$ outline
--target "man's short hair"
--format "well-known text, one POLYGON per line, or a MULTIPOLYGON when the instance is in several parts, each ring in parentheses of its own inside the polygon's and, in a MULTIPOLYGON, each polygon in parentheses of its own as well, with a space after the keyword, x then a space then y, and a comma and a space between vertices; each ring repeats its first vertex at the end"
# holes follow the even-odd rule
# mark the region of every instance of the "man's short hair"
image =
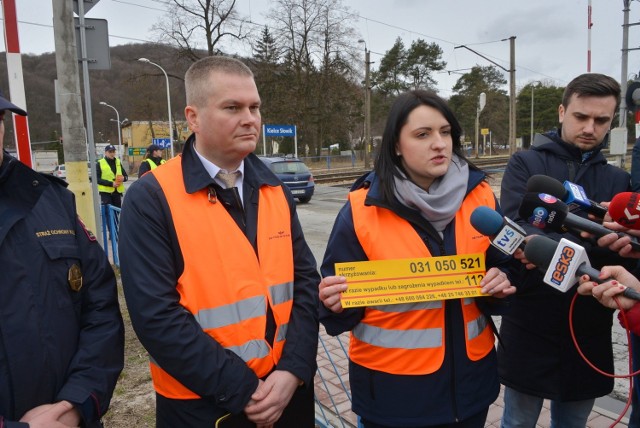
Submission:
POLYGON ((214 72, 224 73, 249 77, 253 77, 253 73, 249 67, 239 60, 231 57, 223 56, 209 56, 201 59, 192 64, 187 71, 185 77, 186 101, 187 105, 200 106, 205 106, 211 89, 210 75, 214 72))
POLYGON ((616 100, 616 111, 621 101, 621 89, 619 83, 614 79, 606 75, 595 73, 586 73, 576 77, 567 85, 563 94, 562 105, 566 108, 570 101, 571 97, 575 94, 579 97, 587 96, 602 97, 613 96, 616 100))

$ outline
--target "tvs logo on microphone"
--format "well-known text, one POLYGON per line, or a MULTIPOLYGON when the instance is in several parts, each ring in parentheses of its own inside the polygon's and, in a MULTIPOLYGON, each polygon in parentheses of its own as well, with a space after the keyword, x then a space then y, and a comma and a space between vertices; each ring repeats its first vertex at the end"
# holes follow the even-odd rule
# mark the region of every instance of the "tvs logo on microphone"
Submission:
POLYGON ((562 250, 560 256, 555 265, 554 270, 551 276, 551 282, 559 286, 562 284, 565 279, 566 275, 569 270, 569 267, 576 253, 575 249, 569 246, 565 246, 562 250))

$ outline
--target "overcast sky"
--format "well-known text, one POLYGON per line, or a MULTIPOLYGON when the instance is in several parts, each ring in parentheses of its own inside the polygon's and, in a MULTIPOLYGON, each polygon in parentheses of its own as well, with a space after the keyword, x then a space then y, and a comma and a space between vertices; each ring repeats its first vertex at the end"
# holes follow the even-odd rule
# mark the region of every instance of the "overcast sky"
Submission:
MULTIPOLYGON (((509 70, 509 40, 504 40, 515 35, 516 81, 517 90, 531 81, 540 80, 564 87, 574 76, 587 71, 588 31, 588 0, 343 0, 343 4, 360 17, 354 26, 372 53, 373 69, 377 68, 382 55, 392 47, 397 37, 401 37, 407 49, 413 40, 420 38, 441 45, 449 73, 439 73, 435 75, 440 93, 446 97, 451 96, 451 89, 460 75, 475 65, 491 65, 487 60, 463 48, 453 49, 459 45, 466 45, 509 70)), ((85 17, 108 19, 111 46, 154 40, 149 28, 166 12, 166 0, 99 0, 85 17)), ((592 0, 591 71, 609 74, 617 80, 621 79, 623 0, 592 0)), ((20 46, 23 53, 53 52, 52 2, 60 0, 16 0, 19 25, 20 46)), ((240 14, 261 25, 268 24, 264 14, 268 9, 269 0, 236 0, 240 14)), ((640 50, 631 50, 628 57, 628 76, 632 78, 640 70, 640 50)), ((629 49, 640 48, 640 26, 631 26, 629 30, 629 49)), ((629 23, 640 22, 640 1, 633 0, 630 8, 629 23)), ((0 48, 4 49, 3 39, 0 48)))

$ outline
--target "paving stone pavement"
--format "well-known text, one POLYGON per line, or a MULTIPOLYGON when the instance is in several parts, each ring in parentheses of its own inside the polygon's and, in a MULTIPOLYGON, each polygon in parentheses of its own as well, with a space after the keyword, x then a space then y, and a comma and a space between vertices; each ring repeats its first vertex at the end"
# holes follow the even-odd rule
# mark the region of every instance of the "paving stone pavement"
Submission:
MULTIPOLYGON (((317 419, 324 422, 324 427, 339 427, 346 428, 357 427, 357 416, 350 410, 351 402, 348 393, 348 360, 345 353, 348 348, 348 334, 343 334, 337 337, 330 337, 321 326, 321 338, 318 348, 318 373, 315 379, 316 398, 326 409, 324 414, 317 411, 317 419)), ((614 392, 609 396, 598 399, 588 421, 587 428, 609 428, 619 416, 625 404, 622 400, 626 400, 628 393, 628 380, 622 379, 616 379, 614 392)), ((616 366, 616 373, 628 373, 628 361, 626 336, 620 327, 614 329, 613 341, 616 366)), ((491 405, 485 426, 485 428, 499 428, 504 406, 502 390, 497 400, 491 405)), ((550 415, 549 404, 546 400, 536 428, 550 428, 550 415)), ((628 413, 615 427, 626 427, 628 413)))

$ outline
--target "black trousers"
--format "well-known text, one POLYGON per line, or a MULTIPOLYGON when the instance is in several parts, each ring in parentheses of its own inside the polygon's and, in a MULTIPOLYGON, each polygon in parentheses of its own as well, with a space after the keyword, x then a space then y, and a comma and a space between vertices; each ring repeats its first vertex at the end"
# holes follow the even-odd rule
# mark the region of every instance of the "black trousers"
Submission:
MULTIPOLYGON (((486 410, 479 413, 466 419, 461 421, 448 424, 432 425, 417 427, 413 428, 484 428, 488 413, 488 407, 486 410)), ((362 425, 366 428, 396 428, 389 426, 376 424, 366 420, 362 419, 362 425)))
MULTIPOLYGON (((214 428, 216 421, 228 412, 218 408, 209 400, 202 399, 192 400, 181 400, 169 399, 156 393, 156 428, 163 428, 187 427, 192 428, 214 428)), ((305 386, 297 389, 281 417, 275 425, 276 428, 315 428, 315 406, 313 392, 313 385, 309 387, 305 386)), ((229 416, 219 423, 219 428, 254 428, 256 425, 248 420, 243 414, 229 416)))
POLYGON ((100 192, 99 192, 102 204, 105 205, 109 204, 119 208, 121 208, 122 194, 116 191, 112 192, 114 193, 100 192))

